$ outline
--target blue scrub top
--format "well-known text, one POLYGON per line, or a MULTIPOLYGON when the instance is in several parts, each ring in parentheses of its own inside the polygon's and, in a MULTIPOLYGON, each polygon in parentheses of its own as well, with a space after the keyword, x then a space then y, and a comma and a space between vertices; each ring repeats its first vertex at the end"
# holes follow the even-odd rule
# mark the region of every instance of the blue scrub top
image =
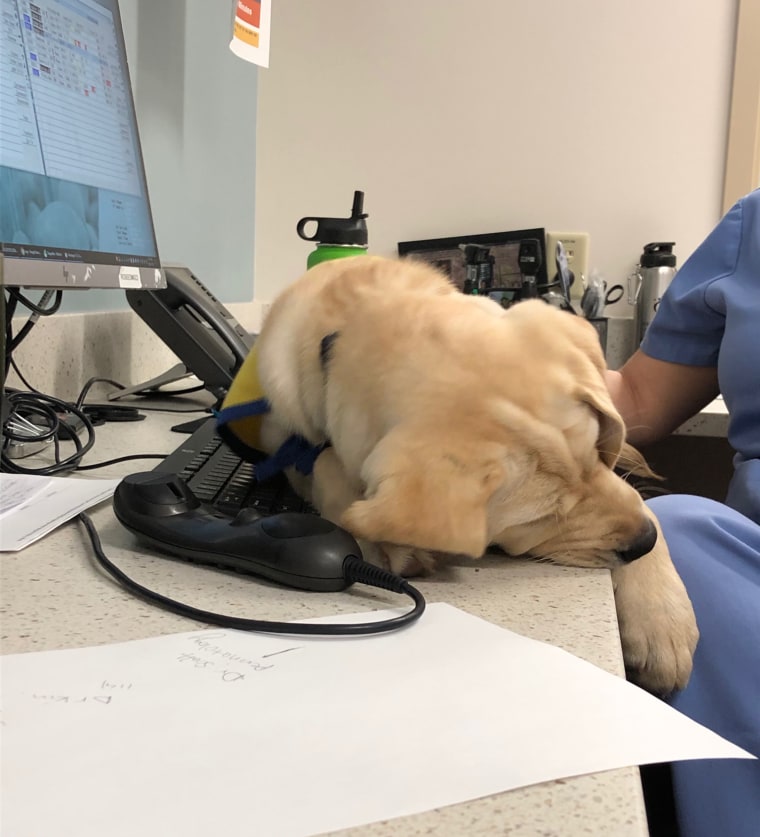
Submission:
POLYGON ((760 524, 760 192, 759 188, 736 203, 677 273, 663 296, 656 314, 645 335, 641 348, 649 356, 666 361, 695 366, 717 366, 720 389, 729 413, 728 440, 736 452, 734 460, 735 472, 726 502, 760 524))

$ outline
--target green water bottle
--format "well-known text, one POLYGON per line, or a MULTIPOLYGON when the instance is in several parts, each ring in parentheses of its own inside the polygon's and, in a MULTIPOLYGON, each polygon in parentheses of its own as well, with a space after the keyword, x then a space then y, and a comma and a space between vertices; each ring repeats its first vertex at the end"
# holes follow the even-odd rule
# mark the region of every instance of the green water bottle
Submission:
POLYGON ((317 242, 317 247, 309 255, 307 261, 307 270, 323 261, 334 259, 367 254, 368 236, 366 220, 367 214, 363 212, 364 192, 355 191, 350 218, 305 217, 298 222, 297 229, 298 235, 304 240, 317 242), (312 235, 307 235, 305 229, 307 224, 316 222, 316 229, 312 235))

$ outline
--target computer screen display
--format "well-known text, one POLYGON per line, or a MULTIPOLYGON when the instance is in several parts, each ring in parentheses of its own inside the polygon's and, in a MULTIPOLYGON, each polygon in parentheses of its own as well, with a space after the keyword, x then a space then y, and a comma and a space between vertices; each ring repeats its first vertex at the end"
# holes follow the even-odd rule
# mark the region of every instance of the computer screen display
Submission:
POLYGON ((6 285, 48 288, 164 288, 149 200, 117 0, 0 0, 0 236, 6 285))

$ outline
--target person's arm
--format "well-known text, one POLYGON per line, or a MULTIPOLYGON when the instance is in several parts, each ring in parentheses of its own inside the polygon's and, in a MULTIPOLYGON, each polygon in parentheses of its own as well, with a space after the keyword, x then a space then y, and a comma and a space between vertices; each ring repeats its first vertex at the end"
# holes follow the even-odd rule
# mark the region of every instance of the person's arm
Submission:
POLYGON ((666 436, 716 397, 719 393, 717 369, 712 366, 692 366, 657 360, 638 349, 620 370, 606 372, 607 385, 614 403, 625 421, 628 433, 628 441, 635 446, 648 444, 666 436))

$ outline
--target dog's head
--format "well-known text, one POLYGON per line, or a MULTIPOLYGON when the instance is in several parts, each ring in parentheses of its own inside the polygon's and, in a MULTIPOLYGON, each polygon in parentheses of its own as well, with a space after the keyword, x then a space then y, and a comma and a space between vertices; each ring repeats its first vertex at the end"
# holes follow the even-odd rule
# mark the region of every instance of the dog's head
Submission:
POLYGON ((512 554, 527 554, 566 565, 611 568, 636 559, 651 551, 657 539, 657 530, 638 492, 618 474, 618 470, 624 468, 639 475, 654 476, 639 453, 624 443, 624 425, 603 385, 579 383, 578 388, 563 412, 564 420, 543 427, 540 436, 533 429, 521 436, 518 445, 531 438, 542 440, 531 448, 532 453, 518 490, 504 488, 493 497, 490 506, 493 531, 489 540, 512 554), (511 500, 523 512, 524 520, 511 513, 511 500))
MULTIPOLYGON (((365 499, 351 505, 341 522, 358 537, 478 557, 493 543, 514 555, 527 554, 575 566, 613 567, 651 551, 656 539, 656 530, 638 493, 615 473, 615 466, 626 459, 633 471, 648 471, 642 458, 624 444, 625 427, 609 396, 603 377, 605 365, 595 330, 583 320, 539 303, 522 303, 501 318, 506 337, 503 352, 522 347, 519 365, 505 366, 460 383, 468 404, 459 416, 445 415, 431 404, 409 421, 401 422, 383 437, 363 464, 365 499)), ((483 364, 499 357, 498 352, 488 355, 486 347, 496 341, 491 333, 483 347, 483 364)))

